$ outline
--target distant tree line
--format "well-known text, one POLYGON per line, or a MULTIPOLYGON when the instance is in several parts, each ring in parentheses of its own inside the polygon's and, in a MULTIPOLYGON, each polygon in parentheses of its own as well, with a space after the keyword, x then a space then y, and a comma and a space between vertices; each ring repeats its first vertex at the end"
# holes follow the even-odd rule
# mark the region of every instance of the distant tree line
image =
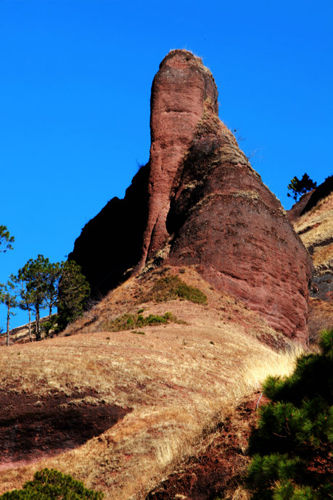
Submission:
MULTIPOLYGON (((19 308, 28 312, 28 319, 29 337, 31 341, 34 334, 37 341, 41 339, 41 310, 47 308, 49 312, 49 319, 43 322, 43 328, 47 336, 51 332, 55 333, 62 330, 71 322, 77 319, 83 312, 90 295, 90 287, 78 264, 73 261, 51 263, 49 259, 40 254, 34 259, 29 259, 25 265, 15 274, 11 275, 6 284, 0 284, 0 302, 7 307, 6 336, 6 344, 9 345, 10 325, 10 319, 15 308, 19 308), (56 306, 59 313, 52 315, 52 311, 56 306), (35 318, 33 332, 32 329, 32 313, 35 318)), ((6 226, 0 226, 0 252, 5 252, 13 248, 14 237, 10 235, 6 226)))

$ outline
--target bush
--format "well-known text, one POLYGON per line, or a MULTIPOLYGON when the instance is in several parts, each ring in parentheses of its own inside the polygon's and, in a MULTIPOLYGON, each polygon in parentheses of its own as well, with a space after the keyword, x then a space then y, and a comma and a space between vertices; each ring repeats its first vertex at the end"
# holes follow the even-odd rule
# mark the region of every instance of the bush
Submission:
POLYGON ((166 312, 163 316, 151 314, 145 317, 141 314, 125 314, 110 321, 106 323, 105 328, 109 331, 114 331, 129 330, 146 326, 152 326, 161 324, 165 324, 170 322, 179 323, 184 323, 176 318, 172 313, 166 312))
POLYGON ((154 300, 158 302, 163 302, 168 300, 179 299, 187 300, 199 304, 207 304, 207 297, 202 291, 197 288, 188 285, 184 282, 177 276, 168 276, 158 280, 154 285, 151 291, 146 298, 146 300, 154 300))
POLYGON ((35 473, 33 481, 30 481, 25 484, 21 490, 15 490, 6 493, 0 496, 0 499, 7 500, 77 500, 84 499, 99 500, 103 498, 103 493, 87 489, 84 487, 83 483, 74 479, 69 475, 62 474, 61 472, 51 469, 44 469, 35 473))
POLYGON ((264 384, 264 393, 271 399, 270 403, 262 407, 258 427, 251 435, 249 445, 249 453, 254 456, 248 471, 247 484, 253 494, 253 498, 262 499, 324 499, 333 498, 333 461, 331 452, 333 440, 333 330, 322 332, 320 343, 321 353, 305 355, 299 358, 293 374, 288 378, 269 377, 264 384))

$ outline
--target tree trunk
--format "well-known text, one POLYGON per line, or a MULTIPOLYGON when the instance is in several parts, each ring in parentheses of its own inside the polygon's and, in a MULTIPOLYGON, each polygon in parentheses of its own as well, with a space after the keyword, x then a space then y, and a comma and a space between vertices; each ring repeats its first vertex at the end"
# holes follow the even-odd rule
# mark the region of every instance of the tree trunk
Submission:
POLYGON ((29 339, 30 343, 32 341, 31 330, 31 311, 32 310, 28 309, 29 321, 29 339))
POLYGON ((10 323, 10 306, 8 303, 7 308, 7 330, 6 345, 9 346, 9 339, 10 323))
POLYGON ((41 339, 40 326, 40 318, 39 305, 37 305, 36 308, 36 322, 35 320, 36 326, 36 340, 40 340, 41 339))

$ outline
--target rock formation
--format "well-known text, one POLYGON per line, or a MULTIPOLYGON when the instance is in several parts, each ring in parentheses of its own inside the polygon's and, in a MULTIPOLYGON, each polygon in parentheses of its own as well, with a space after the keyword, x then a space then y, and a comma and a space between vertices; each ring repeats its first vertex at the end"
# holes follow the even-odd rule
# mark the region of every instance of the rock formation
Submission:
POLYGON ((333 176, 330 176, 320 185, 314 190, 304 195, 292 208, 287 215, 294 225, 295 230, 299 235, 307 249, 313 260, 314 270, 310 290, 311 299, 310 304, 310 319, 309 323, 311 336, 315 341, 318 332, 325 328, 333 328, 333 176))
POLYGON ((169 235, 165 225, 170 206, 170 196, 174 179, 178 169, 181 165, 185 155, 191 144, 196 127, 203 115, 205 102, 210 101, 216 116, 218 112, 217 97, 217 89, 213 78, 209 70, 204 67, 200 59, 185 51, 173 51, 161 62, 160 69, 153 81, 151 97, 151 135, 148 219, 144 239, 142 262, 151 257, 163 246, 169 235))
POLYGON ((307 334, 307 314, 308 284, 311 274, 310 259, 300 239, 293 230, 279 202, 263 183, 238 147, 236 139, 218 117, 216 85, 210 72, 197 57, 187 51, 176 50, 169 53, 162 62, 153 83, 151 102, 151 149, 149 162, 135 177, 123 200, 113 199, 83 230, 70 257, 80 264, 92 285, 95 294, 104 293, 122 281, 132 272, 139 272, 146 264, 157 263, 163 259, 171 265, 194 265, 212 285, 243 300, 250 308, 260 312, 270 325, 290 337, 305 341, 307 334))

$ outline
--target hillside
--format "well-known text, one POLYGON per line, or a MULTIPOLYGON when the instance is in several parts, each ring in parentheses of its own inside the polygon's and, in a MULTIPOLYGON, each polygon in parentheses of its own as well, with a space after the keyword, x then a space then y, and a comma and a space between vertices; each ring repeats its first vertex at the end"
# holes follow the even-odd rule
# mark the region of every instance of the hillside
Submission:
POLYGON ((87 486, 102 490, 107 498, 121 500, 166 497, 161 489, 167 483, 171 497, 187 494, 185 486, 166 478, 175 470, 185 470, 192 456, 212 464, 219 462, 219 473, 225 478, 210 492, 223 497, 234 477, 246 467, 246 436, 255 417, 261 383, 268 374, 283 374, 292 371, 296 353, 307 346, 309 338, 308 324, 309 282, 312 276, 313 264, 300 236, 296 233, 278 199, 271 193, 238 145, 234 135, 218 118, 218 94, 213 76, 198 57, 185 50, 173 50, 162 61, 153 82, 151 97, 151 145, 149 162, 137 172, 122 201, 115 197, 84 227, 69 257, 79 263, 91 286, 96 305, 57 337, 40 342, 0 348, 1 389, 0 492, 19 486, 41 468, 52 467, 73 475, 87 486), (219 428, 230 445, 224 457, 206 453, 219 428))
POLYGON ((311 337, 315 339, 318 331, 323 329, 332 327, 333 323, 333 176, 329 177, 312 192, 304 195, 298 203, 290 211, 288 215, 294 226, 295 230, 299 235, 313 259, 314 269, 310 290, 310 302, 309 323, 310 333, 311 337))
POLYGON ((293 357, 274 350, 289 343, 239 301, 214 289, 191 267, 156 271, 128 281, 117 289, 60 337, 33 344, 18 345, 0 349, 2 421, 0 478, 1 492, 16 487, 32 477, 33 471, 46 466, 69 472, 88 486, 103 490, 108 498, 141 498, 171 470, 180 459, 190 455, 201 438, 214 429, 219 421, 223 421, 242 398, 256 390, 267 373, 279 373, 291 370, 293 357), (208 298, 207 304, 196 304, 185 300, 146 301, 142 295, 150 296, 154 285, 170 274, 177 274, 186 284, 199 288, 208 298), (171 323, 122 331, 108 331, 105 326, 126 312, 134 313, 142 309, 142 315, 171 313, 184 324, 171 323))

